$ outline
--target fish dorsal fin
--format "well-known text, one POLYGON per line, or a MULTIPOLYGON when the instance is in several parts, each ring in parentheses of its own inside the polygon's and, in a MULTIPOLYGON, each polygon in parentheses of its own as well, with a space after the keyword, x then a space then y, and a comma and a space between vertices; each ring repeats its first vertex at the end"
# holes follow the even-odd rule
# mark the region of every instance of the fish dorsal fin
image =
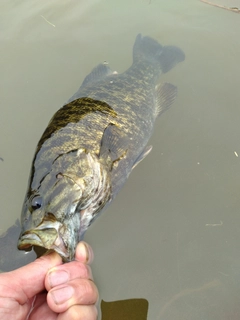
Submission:
POLYGON ((152 146, 146 146, 144 149, 135 161, 132 167, 133 170, 151 151, 152 150, 152 146))
POLYGON ((107 63, 103 63, 96 66, 91 72, 91 73, 86 76, 81 86, 81 88, 90 85, 88 84, 92 84, 100 80, 113 73, 109 66, 108 67, 107 63))
POLYGON ((105 129, 102 138, 101 143, 100 152, 99 156, 100 160, 103 160, 110 164, 111 167, 123 158, 124 158, 127 152, 128 148, 128 141, 127 137, 119 127, 112 123, 110 123, 105 129))
POLYGON ((169 108, 173 103, 177 95, 177 87, 169 83, 162 83, 156 86, 157 98, 157 116, 161 115, 161 114, 169 108))

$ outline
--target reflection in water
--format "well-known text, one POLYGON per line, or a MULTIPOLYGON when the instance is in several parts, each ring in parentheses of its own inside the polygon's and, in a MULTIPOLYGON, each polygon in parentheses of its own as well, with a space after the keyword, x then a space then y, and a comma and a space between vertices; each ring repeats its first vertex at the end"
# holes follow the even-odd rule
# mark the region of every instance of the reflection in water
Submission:
POLYGON ((237 13, 240 13, 240 9, 238 7, 234 7, 226 6, 219 4, 211 2, 207 0, 200 0, 200 1, 215 7, 224 9, 230 11, 237 13))
POLYGON ((200 292, 214 288, 222 284, 220 280, 219 279, 215 279, 199 287, 195 288, 186 288, 184 289, 180 292, 175 295, 166 302, 161 309, 161 310, 159 314, 158 319, 163 319, 161 318, 165 315, 166 317, 166 314, 169 308, 173 306, 171 305, 180 299, 181 299, 187 296, 200 292))
POLYGON ((55 28, 57 26, 55 25, 49 21, 42 15, 40 15, 47 23, 55 28))

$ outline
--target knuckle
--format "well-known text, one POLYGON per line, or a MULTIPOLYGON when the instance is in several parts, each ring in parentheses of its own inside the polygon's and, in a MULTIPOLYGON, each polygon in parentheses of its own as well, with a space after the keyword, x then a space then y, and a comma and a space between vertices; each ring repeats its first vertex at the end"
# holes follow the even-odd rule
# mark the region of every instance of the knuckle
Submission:
POLYGON ((82 300, 84 304, 94 304, 97 302, 98 298, 98 292, 97 288, 94 283, 93 281, 89 280, 83 280, 81 286, 81 292, 82 300))
POLYGON ((96 306, 94 305, 92 308, 92 320, 97 320, 98 315, 98 311, 96 306))
POLYGON ((64 317, 59 316, 59 320, 68 319, 75 320, 87 320, 85 319, 92 320, 97 320, 98 314, 97 308, 94 306, 78 306, 76 305, 69 308, 64 315, 64 317))
POLYGON ((79 275, 81 278, 92 279, 92 273, 91 268, 87 265, 83 263, 78 263, 78 269, 79 275))
POLYGON ((83 275, 87 278, 88 278, 91 273, 90 271, 90 267, 88 265, 84 264, 81 265, 83 275))

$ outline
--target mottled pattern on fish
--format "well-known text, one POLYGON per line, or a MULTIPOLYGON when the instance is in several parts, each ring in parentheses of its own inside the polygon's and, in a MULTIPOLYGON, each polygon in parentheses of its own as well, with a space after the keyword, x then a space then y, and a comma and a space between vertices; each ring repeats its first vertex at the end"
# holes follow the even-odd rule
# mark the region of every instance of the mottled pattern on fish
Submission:
POLYGON ((41 176, 43 177, 51 170, 51 166, 55 159, 59 156, 73 150, 77 150, 80 148, 90 149, 95 153, 99 153, 99 145, 96 144, 96 136, 102 137, 103 131, 102 129, 104 124, 108 124, 111 120, 117 116, 115 111, 103 101, 95 101, 89 98, 75 100, 59 109, 49 123, 40 140, 37 147, 31 179, 31 188, 29 191, 29 195, 32 190, 37 190, 41 181, 41 176))
POLYGON ((168 83, 159 84, 159 76, 170 69, 177 63, 184 60, 184 54, 179 48, 170 46, 164 47, 151 38, 138 35, 133 48, 133 65, 123 74, 112 73, 111 69, 105 64, 98 65, 85 79, 82 85, 65 106, 58 110, 50 122, 39 142, 36 150, 29 182, 29 187, 23 208, 22 217, 23 231, 19 243, 19 248, 25 248, 31 245, 39 245, 53 249, 60 253, 65 261, 73 259, 76 245, 97 215, 115 196, 125 182, 133 168, 150 152, 151 148, 146 146, 153 131, 154 123, 157 117, 172 104, 176 95, 176 87, 168 83))

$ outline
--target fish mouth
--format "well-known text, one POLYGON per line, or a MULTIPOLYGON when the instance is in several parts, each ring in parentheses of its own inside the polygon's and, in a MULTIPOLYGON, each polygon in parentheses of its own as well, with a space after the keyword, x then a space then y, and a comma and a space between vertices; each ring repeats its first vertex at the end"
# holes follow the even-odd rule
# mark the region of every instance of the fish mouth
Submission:
POLYGON ((63 224, 57 221, 44 220, 40 225, 35 228, 26 231, 22 233, 19 239, 18 244, 18 250, 25 250, 33 246, 43 247, 50 250, 51 249, 55 251, 60 254, 63 258, 67 259, 69 255, 68 251, 64 242, 60 234, 60 230, 63 228, 63 224))

